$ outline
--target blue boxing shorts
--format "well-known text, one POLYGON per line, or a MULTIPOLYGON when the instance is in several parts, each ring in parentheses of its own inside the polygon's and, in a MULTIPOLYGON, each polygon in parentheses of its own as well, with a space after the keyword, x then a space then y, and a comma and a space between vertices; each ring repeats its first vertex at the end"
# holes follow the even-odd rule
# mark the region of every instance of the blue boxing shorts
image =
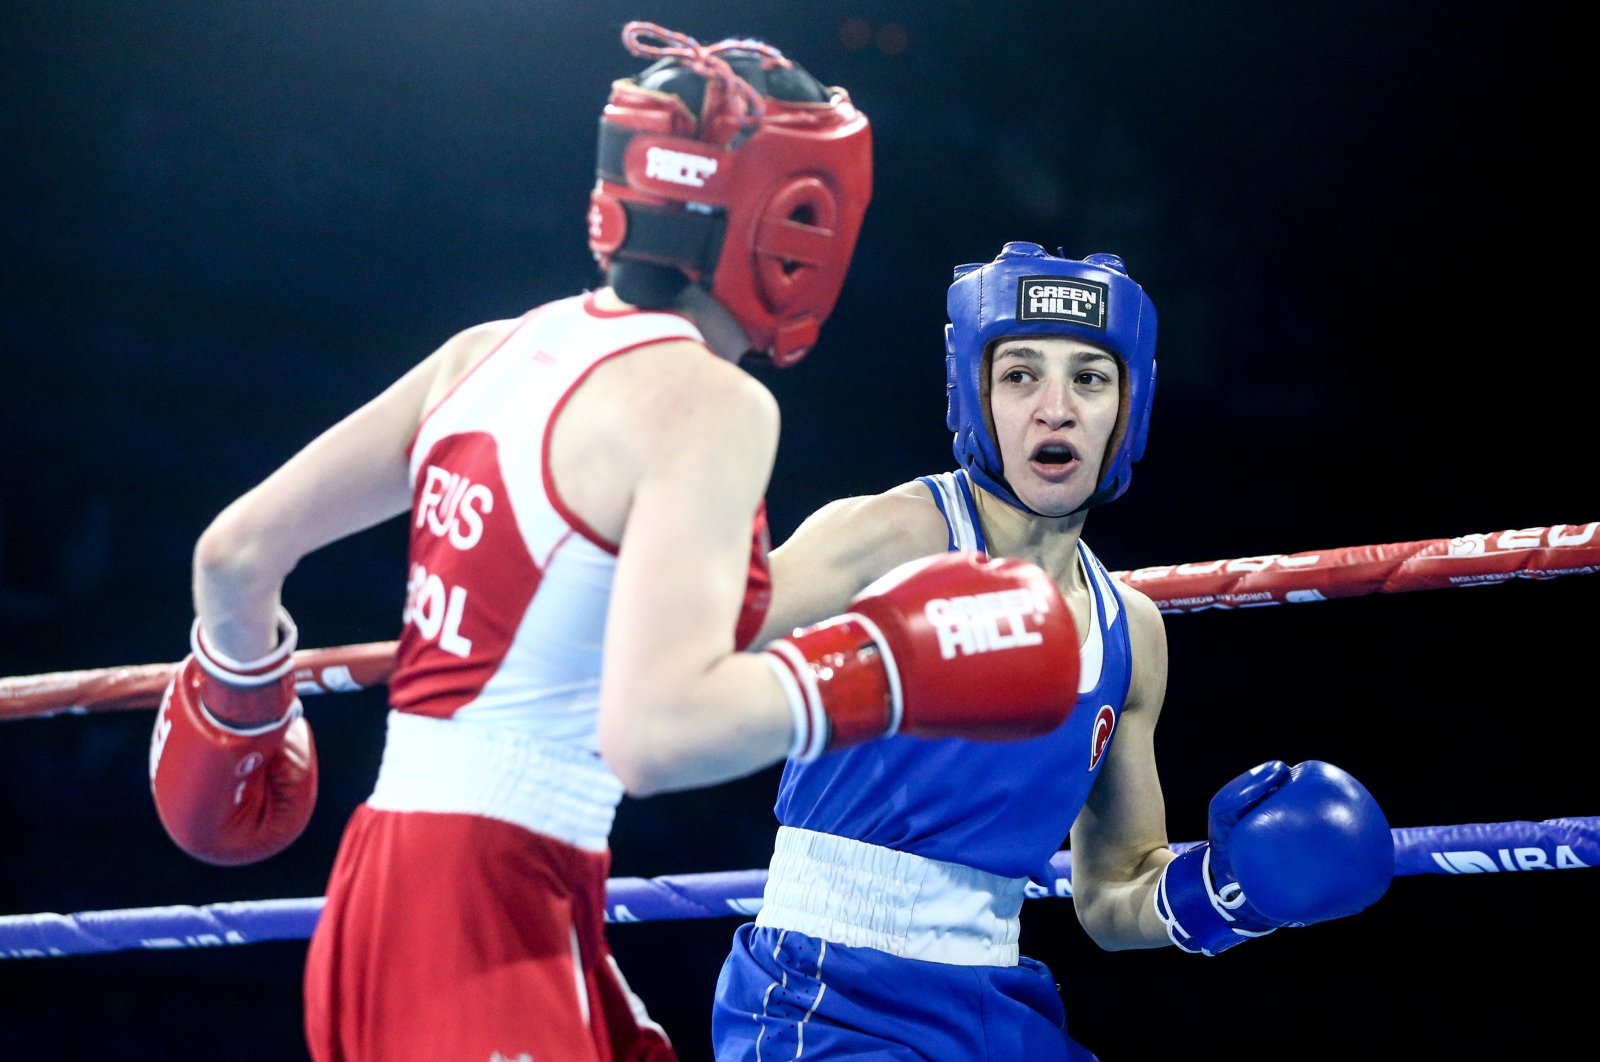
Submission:
POLYGON ((1028 1059, 1032 1062, 1097 1062, 1094 1055, 1067 1036, 1065 1011, 1052 972, 1043 963, 1022 956, 1014 966, 971 966, 904 958, 870 948, 832 944, 795 931, 746 924, 739 928, 719 976, 711 1024, 717 1062, 775 1062, 828 1059, 936 1062, 1028 1059))
POLYGON ((780 826, 759 913, 754 923, 741 926, 719 976, 711 1032, 718 1062, 770 1062, 842 1058, 936 1062, 1013 1062, 1095 1062, 1094 1056, 1067 1036, 1065 1011, 1052 973, 1044 964, 1020 955, 1018 944, 1025 881, 827 833, 780 826))

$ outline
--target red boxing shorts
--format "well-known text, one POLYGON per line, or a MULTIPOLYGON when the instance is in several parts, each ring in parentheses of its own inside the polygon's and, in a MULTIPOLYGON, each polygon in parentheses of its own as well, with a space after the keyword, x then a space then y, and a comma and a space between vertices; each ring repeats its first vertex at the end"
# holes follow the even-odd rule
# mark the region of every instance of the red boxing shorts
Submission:
POLYGON ((347 825, 329 883, 325 906, 311 940, 304 980, 306 1037, 314 1062, 425 1062, 529 1058, 557 1062, 675 1062, 673 1050, 624 983, 604 938, 603 912, 610 853, 586 851, 503 821, 456 813, 379 811, 362 804, 347 825))

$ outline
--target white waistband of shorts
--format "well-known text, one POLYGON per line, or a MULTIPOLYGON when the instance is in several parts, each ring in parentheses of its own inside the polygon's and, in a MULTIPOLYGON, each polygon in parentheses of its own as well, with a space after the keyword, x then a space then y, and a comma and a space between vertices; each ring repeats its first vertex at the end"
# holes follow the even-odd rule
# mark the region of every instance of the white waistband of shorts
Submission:
POLYGON ((376 785, 367 803, 378 810, 472 814, 502 820, 591 851, 605 850, 624 786, 594 752, 506 728, 390 711, 386 742, 376 785))
POLYGON ((868 947, 898 956, 955 965, 1015 966, 1019 957, 1020 915, 1027 879, 1003 877, 955 863, 941 861, 848 838, 792 827, 780 826, 756 925, 795 931, 842 945, 868 947))

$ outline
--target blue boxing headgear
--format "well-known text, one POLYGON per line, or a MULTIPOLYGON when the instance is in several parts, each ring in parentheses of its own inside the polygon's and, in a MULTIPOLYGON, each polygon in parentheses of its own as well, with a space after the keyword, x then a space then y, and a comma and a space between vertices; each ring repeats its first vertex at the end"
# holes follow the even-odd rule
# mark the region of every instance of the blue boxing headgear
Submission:
POLYGON ((1121 407, 1094 493, 1075 512, 1111 501, 1125 492, 1131 480, 1131 465, 1144 454, 1155 381, 1156 314, 1152 301, 1128 274, 1120 256, 1097 252, 1080 261, 1054 256, 1034 242, 1009 242, 991 263, 958 265, 947 298, 949 321, 946 327, 947 427, 954 432, 953 454, 977 484, 1021 510, 1030 511, 1005 481, 1002 459, 987 419, 988 353, 993 343, 1004 337, 1058 335, 1090 342, 1112 353, 1121 362, 1121 407))

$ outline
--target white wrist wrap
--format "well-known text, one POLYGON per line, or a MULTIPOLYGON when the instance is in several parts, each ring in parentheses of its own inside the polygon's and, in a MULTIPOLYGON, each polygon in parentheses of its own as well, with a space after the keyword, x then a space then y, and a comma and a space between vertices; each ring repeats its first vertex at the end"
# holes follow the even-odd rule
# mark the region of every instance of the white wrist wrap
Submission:
POLYGON ((190 634, 190 646, 197 660, 207 673, 219 681, 238 687, 252 687, 265 685, 278 680, 294 667, 293 656, 298 638, 297 628, 286 609, 280 606, 276 618, 279 640, 277 647, 257 660, 245 662, 239 661, 218 652, 209 645, 198 616, 193 622, 190 634))
POLYGON ((771 643, 761 655, 776 677, 787 698, 793 719, 793 735, 787 757, 803 764, 818 758, 827 746, 830 733, 830 725, 822 704, 822 697, 809 664, 791 643, 781 639, 771 643))

